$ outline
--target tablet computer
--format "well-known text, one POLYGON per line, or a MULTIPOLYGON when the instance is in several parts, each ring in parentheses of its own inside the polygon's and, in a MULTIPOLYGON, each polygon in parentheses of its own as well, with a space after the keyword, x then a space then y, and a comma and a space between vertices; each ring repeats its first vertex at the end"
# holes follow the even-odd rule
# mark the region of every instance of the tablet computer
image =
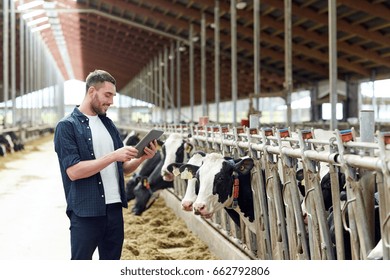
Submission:
POLYGON ((141 157, 144 153, 144 148, 149 145, 151 141, 158 139, 164 132, 164 131, 156 129, 152 129, 141 139, 135 147, 138 151, 138 153, 136 157, 137 158, 141 157))

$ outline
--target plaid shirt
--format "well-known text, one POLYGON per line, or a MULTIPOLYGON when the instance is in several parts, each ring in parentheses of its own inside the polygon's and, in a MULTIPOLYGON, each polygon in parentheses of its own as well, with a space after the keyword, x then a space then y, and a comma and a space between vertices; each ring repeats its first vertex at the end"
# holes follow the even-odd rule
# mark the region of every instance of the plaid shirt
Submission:
MULTIPOLYGON (((91 131, 89 127, 89 119, 76 107, 72 113, 61 120, 57 125, 55 131, 54 142, 55 150, 58 156, 61 174, 67 203, 67 207, 66 211, 69 216, 71 210, 78 216, 85 217, 103 216, 106 215, 106 208, 103 184, 100 172, 87 178, 71 181, 66 172, 67 168, 76 164, 81 161, 96 159, 94 154, 91 131)), ((115 150, 124 146, 121 139, 118 131, 113 123, 108 117, 99 115, 101 120, 108 131, 112 138, 115 150)), ((127 208, 127 201, 124 188, 124 179, 123 166, 122 162, 117 162, 119 175, 120 193, 123 207, 127 208)))

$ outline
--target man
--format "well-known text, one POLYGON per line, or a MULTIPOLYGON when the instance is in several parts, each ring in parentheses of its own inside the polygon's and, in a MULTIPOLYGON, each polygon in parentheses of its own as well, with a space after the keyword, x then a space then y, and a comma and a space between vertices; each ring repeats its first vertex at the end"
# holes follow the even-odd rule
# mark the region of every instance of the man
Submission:
POLYGON ((61 120, 57 125, 54 138, 55 150, 58 156, 67 205, 66 212, 70 220, 71 250, 71 259, 84 259, 91 260, 96 247, 98 250, 100 259, 120 259, 124 237, 122 207, 128 208, 124 187, 124 175, 133 171, 145 160, 153 157, 156 151, 156 142, 151 142, 149 146, 144 149, 145 153, 141 158, 136 158, 137 150, 130 146, 123 146, 118 130, 113 123, 106 115, 109 106, 113 104, 113 99, 116 94, 116 81, 108 72, 101 70, 95 70, 89 74, 86 80, 86 94, 80 106, 75 108, 72 113, 61 120))

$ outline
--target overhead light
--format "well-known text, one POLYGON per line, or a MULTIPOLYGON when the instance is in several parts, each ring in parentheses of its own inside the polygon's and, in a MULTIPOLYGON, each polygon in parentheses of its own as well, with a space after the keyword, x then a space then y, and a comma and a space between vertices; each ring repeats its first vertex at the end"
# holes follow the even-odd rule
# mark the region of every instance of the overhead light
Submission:
POLYGON ((238 0, 236 4, 236 8, 240 10, 245 9, 247 6, 247 1, 245 0, 238 0))
POLYGON ((47 17, 42 17, 37 19, 36 19, 28 22, 27 25, 28 26, 34 26, 40 23, 42 23, 48 21, 49 18, 47 17))
POLYGON ((210 23, 210 28, 215 29, 215 23, 210 23))
POLYGON ((32 28, 31 31, 32 33, 43 30, 49 28, 50 28, 51 25, 48 23, 37 27, 32 28))
POLYGON ((194 36, 192 39, 193 42, 197 42, 199 39, 199 37, 198 36, 194 36))
POLYGON ((20 5, 19 5, 17 9, 20 11, 22 11, 30 9, 44 4, 44 1, 40 0, 36 0, 38 1, 34 1, 20 5))
POLYGON ((170 55, 168 56, 169 60, 175 59, 174 58, 174 56, 172 55, 170 55))
POLYGON ((179 49, 180 52, 184 52, 186 49, 186 47, 184 46, 180 46, 179 49))

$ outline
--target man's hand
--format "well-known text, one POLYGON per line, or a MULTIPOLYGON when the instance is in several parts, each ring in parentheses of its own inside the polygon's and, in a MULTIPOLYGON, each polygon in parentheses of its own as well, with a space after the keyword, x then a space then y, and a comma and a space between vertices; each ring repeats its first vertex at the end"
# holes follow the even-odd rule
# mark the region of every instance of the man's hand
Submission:
POLYGON ((114 156, 115 154, 116 161, 125 162, 135 158, 137 156, 138 150, 135 148, 131 146, 125 146, 121 148, 114 151, 114 156))
POLYGON ((157 140, 153 140, 155 141, 150 142, 150 144, 144 148, 144 150, 145 154, 140 158, 143 160, 144 160, 148 159, 153 158, 156 153, 157 149, 157 140))

